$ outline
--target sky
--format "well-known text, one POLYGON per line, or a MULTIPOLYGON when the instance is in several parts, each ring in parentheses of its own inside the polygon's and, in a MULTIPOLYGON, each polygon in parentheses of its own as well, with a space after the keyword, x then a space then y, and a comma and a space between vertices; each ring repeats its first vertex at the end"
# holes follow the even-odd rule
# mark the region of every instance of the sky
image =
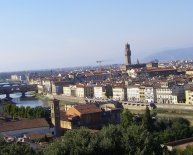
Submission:
POLYGON ((137 59, 142 60, 149 55, 162 50, 189 47, 193 46, 193 0, 114 0, 0 0, 0 72, 8 71, 31 70, 39 69, 60 68, 93 65, 97 65, 96 60, 105 60, 104 64, 124 64, 124 47, 127 42, 131 45, 132 57, 132 62, 135 63, 137 59))

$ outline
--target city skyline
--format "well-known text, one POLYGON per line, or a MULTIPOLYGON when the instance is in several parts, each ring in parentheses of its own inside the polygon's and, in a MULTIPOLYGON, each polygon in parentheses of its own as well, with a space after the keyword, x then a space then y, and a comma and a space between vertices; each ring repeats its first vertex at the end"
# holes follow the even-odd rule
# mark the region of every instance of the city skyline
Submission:
POLYGON ((29 70, 52 68, 60 68, 93 65, 97 65, 95 60, 111 60, 107 63, 124 63, 124 46, 127 42, 131 45, 132 59, 133 64, 138 58, 140 60, 153 53, 163 50, 188 47, 193 46, 191 39, 193 38, 193 22, 191 18, 193 2, 189 0, 183 1, 176 0, 166 1, 155 1, 150 0, 143 2, 137 1, 133 2, 124 0, 120 2, 113 0, 111 3, 102 1, 59 1, 55 2, 51 1, 21 1, 12 1, 0 2, 0 51, 1 55, 0 70, 2 72, 6 71, 29 70))

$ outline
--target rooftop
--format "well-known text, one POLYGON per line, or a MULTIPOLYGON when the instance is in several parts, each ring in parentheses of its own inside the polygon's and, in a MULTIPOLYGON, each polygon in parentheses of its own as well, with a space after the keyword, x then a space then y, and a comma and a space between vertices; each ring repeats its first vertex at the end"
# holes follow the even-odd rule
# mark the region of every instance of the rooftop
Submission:
POLYGON ((86 114, 95 113, 101 112, 103 111, 94 105, 78 105, 73 107, 82 114, 86 114))
POLYGON ((31 120, 27 119, 17 120, 19 121, 6 122, 2 123, 0 127, 0 132, 4 132, 11 131, 20 130, 33 128, 48 127, 49 127, 49 125, 47 121, 43 118, 39 118, 37 119, 33 119, 31 120))

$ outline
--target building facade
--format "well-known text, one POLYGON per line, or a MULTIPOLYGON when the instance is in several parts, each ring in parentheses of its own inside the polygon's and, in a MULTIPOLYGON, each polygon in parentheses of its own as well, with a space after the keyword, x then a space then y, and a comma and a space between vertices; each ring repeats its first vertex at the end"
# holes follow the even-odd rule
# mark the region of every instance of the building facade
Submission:
POLYGON ((140 90, 139 86, 128 86, 127 91, 127 100, 131 102, 140 102, 140 90))
POLYGON ((124 86, 115 86, 112 88, 113 92, 113 99, 121 101, 126 100, 127 100, 127 88, 124 86))

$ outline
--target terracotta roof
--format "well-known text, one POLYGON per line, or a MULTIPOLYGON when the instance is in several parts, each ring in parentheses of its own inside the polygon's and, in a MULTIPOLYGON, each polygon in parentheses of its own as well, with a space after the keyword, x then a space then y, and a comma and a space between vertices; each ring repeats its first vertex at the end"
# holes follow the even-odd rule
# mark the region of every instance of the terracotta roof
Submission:
POLYGON ((95 113, 101 112, 103 111, 94 105, 78 105, 73 107, 82 114, 86 114, 95 113))
POLYGON ((6 122, 1 124, 0 127, 0 132, 12 131, 25 129, 36 128, 45 127, 49 127, 49 125, 47 121, 43 118, 40 118, 36 119, 31 119, 33 120, 25 119, 21 120, 12 122, 6 122))
POLYGON ((177 71, 177 69, 171 68, 155 68, 157 69, 154 68, 152 69, 148 69, 147 72, 155 72, 168 71, 177 71))

